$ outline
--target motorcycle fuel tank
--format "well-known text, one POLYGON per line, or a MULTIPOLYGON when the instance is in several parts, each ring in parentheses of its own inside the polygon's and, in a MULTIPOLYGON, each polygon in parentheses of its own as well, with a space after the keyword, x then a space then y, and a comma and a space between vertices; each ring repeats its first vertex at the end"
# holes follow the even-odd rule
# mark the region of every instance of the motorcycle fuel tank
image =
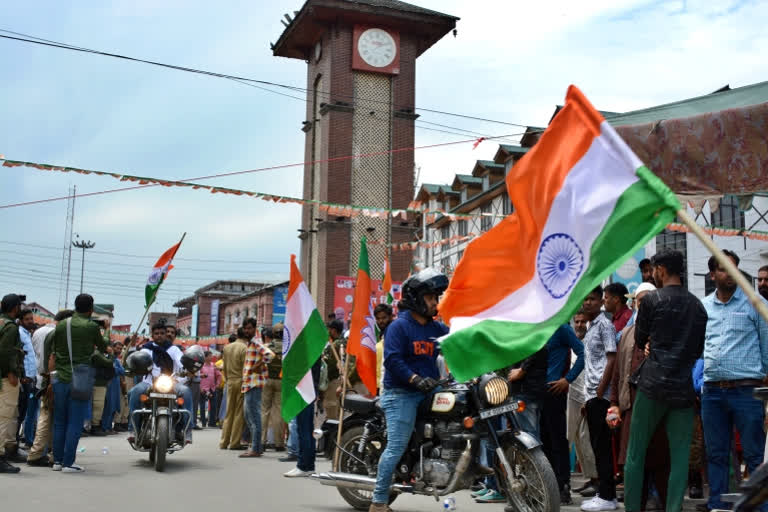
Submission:
POLYGON ((454 393, 450 392, 439 392, 434 394, 431 407, 431 411, 437 413, 447 413, 452 411, 455 405, 456 401, 456 397, 454 393))

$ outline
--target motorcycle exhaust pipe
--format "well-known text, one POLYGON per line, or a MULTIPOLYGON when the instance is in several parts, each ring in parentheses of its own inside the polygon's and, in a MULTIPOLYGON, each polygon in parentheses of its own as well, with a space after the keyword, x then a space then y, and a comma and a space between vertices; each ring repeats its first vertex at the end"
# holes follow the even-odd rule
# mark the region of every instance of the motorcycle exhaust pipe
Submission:
MULTIPOLYGON (((318 481, 323 485, 330 486, 334 486, 338 488, 344 488, 374 492, 376 484, 376 478, 360 475, 347 473, 333 472, 326 473, 317 473, 310 476, 311 479, 318 481)), ((408 485, 400 484, 393 484, 390 491, 401 493, 413 493, 413 487, 408 485)))

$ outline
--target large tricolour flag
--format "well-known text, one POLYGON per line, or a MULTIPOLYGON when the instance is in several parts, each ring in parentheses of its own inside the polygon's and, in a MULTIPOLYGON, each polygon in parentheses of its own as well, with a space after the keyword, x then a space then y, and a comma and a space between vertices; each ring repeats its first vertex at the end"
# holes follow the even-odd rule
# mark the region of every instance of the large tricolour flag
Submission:
POLYGON ((673 220, 680 205, 672 191, 643 164, 576 87, 570 86, 565 105, 543 134, 540 140, 510 171, 506 178, 507 190, 516 211, 469 245, 457 267, 439 307, 440 316, 450 323, 450 332, 440 346, 447 363, 458 380, 464 380, 510 365, 538 351, 547 341, 558 326, 568 321, 590 291, 638 249, 673 220))
POLYGON ((371 284, 369 262, 366 237, 362 237, 353 306, 353 315, 351 320, 348 347, 348 353, 356 357, 356 368, 359 376, 372 396, 377 393, 376 367, 376 328, 371 297, 371 284))
POLYGON ((162 254, 155 264, 148 278, 145 288, 145 307, 149 307, 154 301, 158 290, 168 273, 172 267, 171 263, 179 248, 182 242, 180 241, 162 254))
POLYGON ((289 422, 316 398, 311 369, 321 355, 329 338, 326 328, 309 291, 295 262, 295 255, 291 255, 290 280, 286 306, 283 336, 283 346, 281 404, 281 413, 284 420, 289 422))

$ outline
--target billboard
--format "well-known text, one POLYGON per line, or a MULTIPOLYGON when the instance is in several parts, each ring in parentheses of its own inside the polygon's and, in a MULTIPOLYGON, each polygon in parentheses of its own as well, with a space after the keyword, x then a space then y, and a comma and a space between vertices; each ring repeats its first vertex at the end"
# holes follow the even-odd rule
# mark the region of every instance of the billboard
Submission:
POLYGON ((220 303, 220 299, 216 299, 211 302, 211 306, 210 335, 214 336, 218 334, 218 324, 220 303))
POLYGON ((274 287, 273 303, 272 324, 284 322, 285 317, 288 289, 288 285, 283 285, 274 287))
MULTIPOLYGON (((356 281, 356 277, 342 276, 335 276, 334 301, 334 312, 337 319, 342 319, 346 327, 351 319, 354 296, 354 290, 356 281)), ((381 288, 381 280, 377 280, 371 279, 372 298, 375 304, 386 303, 387 295, 385 291, 381 288)), ((394 303, 391 305, 396 309, 397 303, 401 296, 401 282, 393 282, 393 287, 394 303)), ((331 311, 322 313, 320 314, 327 315, 331 311)), ((328 320, 325 315, 323 319, 328 320)))
POLYGON ((190 334, 193 338, 198 336, 198 325, 199 307, 196 303, 192 307, 192 316, 190 330, 190 334))
POLYGON ((624 284, 627 288, 629 293, 633 293, 638 286, 642 283, 642 274, 639 268, 639 262, 646 257, 645 248, 641 248, 631 257, 620 266, 611 276, 611 282, 619 282, 624 284))

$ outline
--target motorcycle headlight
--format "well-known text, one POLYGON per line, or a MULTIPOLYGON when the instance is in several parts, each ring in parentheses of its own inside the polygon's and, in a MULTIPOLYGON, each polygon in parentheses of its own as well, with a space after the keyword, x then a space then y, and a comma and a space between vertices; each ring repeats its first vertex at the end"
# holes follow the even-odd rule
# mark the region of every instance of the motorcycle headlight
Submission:
POLYGON ((170 393, 173 389, 174 385, 173 380, 170 376, 166 375, 161 375, 155 380, 154 385, 155 390, 161 393, 170 393))
POLYGON ((509 391, 507 381, 501 377, 488 375, 481 380, 480 388, 481 394, 489 405, 498 405, 504 402, 508 397, 509 391))

